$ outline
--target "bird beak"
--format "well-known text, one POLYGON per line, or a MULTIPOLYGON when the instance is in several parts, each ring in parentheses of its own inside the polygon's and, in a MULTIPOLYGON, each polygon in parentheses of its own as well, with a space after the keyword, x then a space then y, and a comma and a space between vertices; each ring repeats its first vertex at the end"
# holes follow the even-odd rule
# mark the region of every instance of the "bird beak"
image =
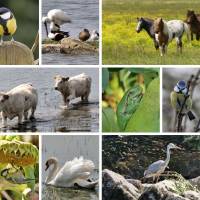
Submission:
POLYGON ((49 164, 47 162, 46 165, 45 171, 47 171, 49 167, 49 164))
POLYGON ((177 146, 176 145, 176 149, 181 150, 183 150, 183 148, 181 148, 177 146))
POLYGON ((47 36, 48 38, 48 33, 47 22, 45 21, 44 23, 46 31, 47 36))

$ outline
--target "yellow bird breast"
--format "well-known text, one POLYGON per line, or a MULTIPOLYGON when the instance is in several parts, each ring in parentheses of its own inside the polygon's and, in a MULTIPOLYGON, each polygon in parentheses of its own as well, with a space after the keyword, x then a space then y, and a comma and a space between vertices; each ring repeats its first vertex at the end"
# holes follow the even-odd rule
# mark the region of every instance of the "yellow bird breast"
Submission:
POLYGON ((6 24, 8 31, 8 32, 11 36, 12 35, 16 32, 17 26, 15 18, 14 17, 12 18, 7 21, 7 26, 6 24))
POLYGON ((4 35, 4 29, 2 25, 0 23, 0 34, 1 36, 4 35))

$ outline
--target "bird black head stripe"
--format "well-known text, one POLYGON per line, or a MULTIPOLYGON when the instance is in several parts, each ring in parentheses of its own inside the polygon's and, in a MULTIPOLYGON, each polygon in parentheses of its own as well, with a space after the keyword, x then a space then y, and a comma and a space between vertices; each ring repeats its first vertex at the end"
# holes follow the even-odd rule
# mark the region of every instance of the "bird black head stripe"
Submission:
POLYGON ((12 13, 10 9, 9 11, 9 9, 4 7, 0 7, 0 15, 4 14, 8 12, 12 13))

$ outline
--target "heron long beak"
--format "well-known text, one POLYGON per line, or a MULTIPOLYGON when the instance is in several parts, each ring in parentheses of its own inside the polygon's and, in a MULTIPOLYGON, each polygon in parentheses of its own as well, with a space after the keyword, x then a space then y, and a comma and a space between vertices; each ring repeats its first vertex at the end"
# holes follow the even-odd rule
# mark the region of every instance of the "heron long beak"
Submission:
POLYGON ((47 22, 45 21, 44 23, 46 31, 47 36, 48 38, 48 31, 47 22))
POLYGON ((183 149, 177 146, 176 145, 176 149, 183 150, 183 149))

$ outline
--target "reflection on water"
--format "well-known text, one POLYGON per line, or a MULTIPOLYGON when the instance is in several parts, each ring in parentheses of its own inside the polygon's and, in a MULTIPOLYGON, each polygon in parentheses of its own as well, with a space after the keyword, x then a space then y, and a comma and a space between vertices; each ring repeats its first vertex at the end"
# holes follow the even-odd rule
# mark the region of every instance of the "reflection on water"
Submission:
POLYGON ((39 100, 35 115, 37 121, 28 121, 19 126, 17 124, 17 117, 12 120, 8 120, 9 127, 5 129, 3 128, 0 130, 6 132, 10 131, 15 132, 24 132, 28 131, 35 132, 37 131, 42 132, 52 132, 59 131, 63 132, 74 131, 88 131, 97 132, 98 130, 99 122, 98 111, 99 113, 98 92, 99 85, 98 80, 98 69, 96 68, 89 69, 87 68, 76 69, 64 68, 59 69, 55 68, 31 69, 20 69, 22 68, 14 69, 6 69, 2 68, 0 71, 0 91, 8 91, 13 88, 23 83, 32 83, 34 87, 36 87, 38 92, 39 100), (89 97, 89 103, 85 104, 81 103, 79 99, 72 101, 72 105, 69 110, 63 109, 63 101, 60 93, 54 90, 54 76, 59 74, 65 76, 71 76, 79 74, 84 72, 92 77, 92 84, 91 93, 89 97))
POLYGON ((98 200, 98 195, 96 191, 84 190, 75 189, 69 188, 58 188, 51 186, 43 186, 43 190, 42 199, 45 200, 67 200, 65 199, 74 200, 98 200))

